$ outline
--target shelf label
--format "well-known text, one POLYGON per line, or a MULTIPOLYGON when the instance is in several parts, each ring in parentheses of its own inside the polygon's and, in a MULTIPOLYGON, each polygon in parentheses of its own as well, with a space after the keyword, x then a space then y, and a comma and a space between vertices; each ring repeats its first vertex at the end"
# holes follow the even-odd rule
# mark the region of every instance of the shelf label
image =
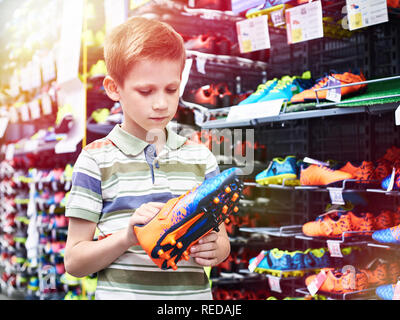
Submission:
MULTIPOLYGON (((337 88, 333 88, 328 90, 326 98, 328 100, 336 102, 340 102, 341 100, 341 88, 339 87, 337 88)), ((327 85, 328 88, 334 86, 341 85, 341 82, 335 78, 331 76, 329 76, 329 79, 327 85)))
POLYGON ((264 259, 265 255, 265 251, 263 249, 256 258, 249 264, 248 269, 250 272, 254 272, 254 271, 261 261, 264 259))
POLYGON ((274 11, 273 10, 270 14, 272 22, 275 28, 276 27, 282 25, 286 24, 285 23, 284 10, 282 9, 274 11))
POLYGON ((347 11, 348 15, 349 23, 349 27, 350 31, 369 26, 377 24, 386 22, 390 19, 388 19, 387 0, 346 0, 347 11))
POLYGON ((343 189, 330 187, 331 188, 328 188, 331 201, 332 204, 345 205, 345 202, 343 198, 343 194, 342 193, 343 189))
POLYGON ((326 279, 327 277, 325 270, 321 270, 321 271, 307 287, 308 290, 313 297, 317 292, 322 285, 326 279))
POLYGON ((398 126, 400 125, 400 105, 396 108, 395 113, 395 125, 398 126))
POLYGON ((288 44, 291 44, 306 41, 323 37, 323 29, 322 10, 322 6, 320 1, 314 1, 309 3, 285 10, 285 14, 288 44))
POLYGON ((271 275, 267 275, 269 286, 270 286, 270 290, 276 292, 281 293, 282 291, 281 287, 280 286, 280 277, 273 276, 271 275))
POLYGON ((236 24, 238 39, 241 54, 244 53, 261 50, 270 48, 270 41, 268 25, 268 15, 263 15, 258 17, 237 22, 236 24))
POLYGON ((337 257, 342 258, 343 256, 341 251, 340 242, 341 241, 331 240, 327 240, 327 244, 330 254, 331 257, 337 257))

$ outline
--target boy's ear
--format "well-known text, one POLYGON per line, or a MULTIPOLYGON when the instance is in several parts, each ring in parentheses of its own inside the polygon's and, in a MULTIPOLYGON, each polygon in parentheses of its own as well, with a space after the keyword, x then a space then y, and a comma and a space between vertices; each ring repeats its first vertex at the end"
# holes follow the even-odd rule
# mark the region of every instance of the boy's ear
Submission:
POLYGON ((120 99, 120 97, 117 83, 116 82, 114 79, 107 75, 104 79, 103 81, 103 85, 106 92, 106 93, 111 100, 115 101, 119 101, 120 99))

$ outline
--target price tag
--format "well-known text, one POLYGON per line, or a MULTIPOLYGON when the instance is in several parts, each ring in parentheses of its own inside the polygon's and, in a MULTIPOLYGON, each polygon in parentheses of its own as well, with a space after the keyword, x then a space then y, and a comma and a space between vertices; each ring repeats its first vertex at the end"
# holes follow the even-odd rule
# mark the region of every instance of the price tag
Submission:
POLYGON ((354 30, 365 27, 381 23, 387 22, 389 19, 388 15, 387 2, 386 0, 346 0, 347 11, 349 19, 349 29, 354 30))
POLYGON ((263 260, 265 256, 265 252, 263 249, 256 258, 249 264, 248 269, 251 272, 253 272, 262 260, 263 260))
POLYGON ((291 44, 299 42, 306 41, 323 37, 323 31, 322 8, 321 1, 315 1, 308 3, 291 8, 286 10, 285 13, 286 26, 287 32, 288 44, 291 44))
POLYGON ((243 20, 236 23, 237 34, 238 36, 238 41, 241 53, 246 53, 248 52, 261 50, 270 48, 270 41, 268 25, 268 15, 263 15, 258 17, 250 19, 243 20))
POLYGON ((283 9, 279 10, 273 11, 269 14, 271 15, 271 19, 273 23, 274 27, 281 26, 279 25, 284 25, 285 23, 284 13, 283 9))
POLYGON ((256 118, 260 119, 266 117, 278 116, 282 107, 284 99, 279 99, 275 100, 261 102, 244 105, 236 106, 232 106, 229 111, 226 121, 227 122, 246 120, 254 119, 256 118))
MULTIPOLYGON (((336 102, 340 102, 341 100, 341 89, 340 87, 338 88, 333 88, 328 90, 326 98, 328 100, 336 102)), ((335 78, 331 76, 329 76, 329 79, 327 85, 329 87, 334 86, 341 85, 340 81, 335 78)))
POLYGON ((21 118, 22 121, 25 122, 30 120, 28 105, 26 104, 24 104, 20 106, 19 111, 21 118))
POLYGON ((400 300, 400 280, 398 281, 397 282, 395 286, 394 291, 394 292, 392 300, 400 300))
POLYGON ((40 118, 40 109, 39 102, 38 100, 34 100, 29 103, 29 108, 32 119, 36 119, 40 118))
POLYGON ((13 160, 14 155, 15 151, 15 145, 13 144, 9 144, 7 147, 6 153, 5 155, 5 159, 10 161, 13 160))
POLYGON ((342 193, 343 189, 330 187, 331 188, 328 188, 331 201, 332 204, 345 205, 345 202, 343 198, 343 194, 342 193))
POLYGON ((282 291, 281 287, 280 286, 280 277, 273 276, 271 275, 267 275, 268 281, 270 288, 271 291, 277 292, 281 293, 282 291))
POLYGON ((313 297, 317 292, 322 285, 326 279, 327 277, 325 270, 321 270, 321 271, 315 278, 307 287, 308 290, 313 297))
POLYGON ((44 92, 41 96, 41 102, 42 110, 44 115, 48 115, 52 113, 52 102, 49 94, 45 93, 44 92))
POLYGON ((341 258, 343 257, 340 245, 340 241, 332 240, 327 240, 327 244, 330 254, 331 257, 337 257, 341 258))

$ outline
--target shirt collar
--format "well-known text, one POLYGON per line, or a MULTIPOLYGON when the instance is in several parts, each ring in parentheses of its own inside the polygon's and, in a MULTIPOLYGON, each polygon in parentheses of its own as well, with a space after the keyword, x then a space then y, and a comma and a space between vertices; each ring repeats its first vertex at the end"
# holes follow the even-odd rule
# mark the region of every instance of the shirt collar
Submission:
MULTIPOLYGON (((149 143, 140 139, 133 135, 123 130, 118 123, 111 131, 107 136, 122 152, 126 154, 137 155, 141 153, 149 143)), ((174 150, 179 148, 186 142, 187 138, 179 135, 172 129, 170 125, 167 125, 166 129, 167 131, 167 138, 166 145, 169 149, 174 150)))

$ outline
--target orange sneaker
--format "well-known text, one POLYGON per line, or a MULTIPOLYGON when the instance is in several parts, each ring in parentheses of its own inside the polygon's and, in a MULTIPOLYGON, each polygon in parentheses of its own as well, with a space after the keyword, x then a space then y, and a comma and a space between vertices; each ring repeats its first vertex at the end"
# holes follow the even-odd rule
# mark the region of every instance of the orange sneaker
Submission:
POLYGON ((319 237, 338 238, 342 236, 343 232, 349 231, 353 231, 352 223, 350 215, 346 214, 348 212, 336 211, 321 215, 314 221, 309 222, 305 223, 302 227, 302 231, 305 235, 315 237, 319 237))
POLYGON ((375 179, 381 181, 385 178, 390 174, 392 173, 392 167, 390 161, 386 159, 382 158, 376 162, 375 175, 375 179))
MULTIPOLYGON (((363 272, 356 270, 356 274, 352 274, 349 269, 345 274, 333 268, 323 268, 327 276, 325 280, 319 289, 319 290, 324 292, 341 294, 355 291, 364 290, 368 288, 368 279, 367 275, 363 272)), ((316 275, 311 275, 306 278, 305 282, 307 286, 318 276, 316 275)))
POLYGON ((353 179, 365 181, 366 182, 371 181, 375 179, 375 171, 373 163, 369 161, 363 161, 359 167, 355 166, 350 162, 348 162, 339 170, 341 171, 349 173, 353 176, 353 179))
POLYGON ((352 179, 353 175, 347 172, 339 170, 333 170, 327 167, 312 164, 305 169, 301 169, 300 178, 300 184, 303 185, 324 186, 329 185, 348 179, 352 179))
POLYGON ((375 221, 374 216, 373 214, 368 212, 366 213, 360 213, 348 212, 349 217, 350 216, 352 227, 352 231, 371 231, 371 234, 374 229, 375 225, 375 221))
POLYGON ((377 230, 385 229, 389 228, 393 226, 393 213, 389 210, 383 210, 375 217, 374 221, 375 219, 374 229, 377 230))
POLYGON ((148 223, 142 226, 135 226, 134 230, 139 243, 156 265, 163 269, 171 269, 176 270, 178 261, 183 259, 188 260, 190 249, 199 240, 213 230, 219 231, 218 226, 226 220, 230 214, 237 213, 239 209, 236 205, 238 202, 241 194, 242 184, 238 177, 242 170, 236 168, 232 168, 222 172, 217 176, 206 180, 200 185, 177 198, 169 200, 156 216, 148 223))
POLYGON ((369 285, 376 286, 381 285, 387 283, 389 274, 388 273, 388 263, 377 260, 370 268, 364 269, 363 270, 367 276, 369 285))
MULTIPOLYGON (((303 91, 295 95, 291 98, 290 102, 294 103, 316 101, 316 92, 313 90, 322 88, 327 87, 329 79, 329 75, 318 80, 317 84, 311 88, 303 91)), ((366 80, 362 72, 359 74, 354 74, 350 72, 346 72, 342 74, 332 74, 330 75, 339 81, 341 85, 354 83, 366 81, 366 80)), ((341 96, 344 97, 361 91, 361 90, 366 88, 367 84, 362 84, 358 85, 344 87, 341 87, 341 96)), ((322 91, 317 91, 319 100, 326 100, 328 90, 320 90, 322 91)))

